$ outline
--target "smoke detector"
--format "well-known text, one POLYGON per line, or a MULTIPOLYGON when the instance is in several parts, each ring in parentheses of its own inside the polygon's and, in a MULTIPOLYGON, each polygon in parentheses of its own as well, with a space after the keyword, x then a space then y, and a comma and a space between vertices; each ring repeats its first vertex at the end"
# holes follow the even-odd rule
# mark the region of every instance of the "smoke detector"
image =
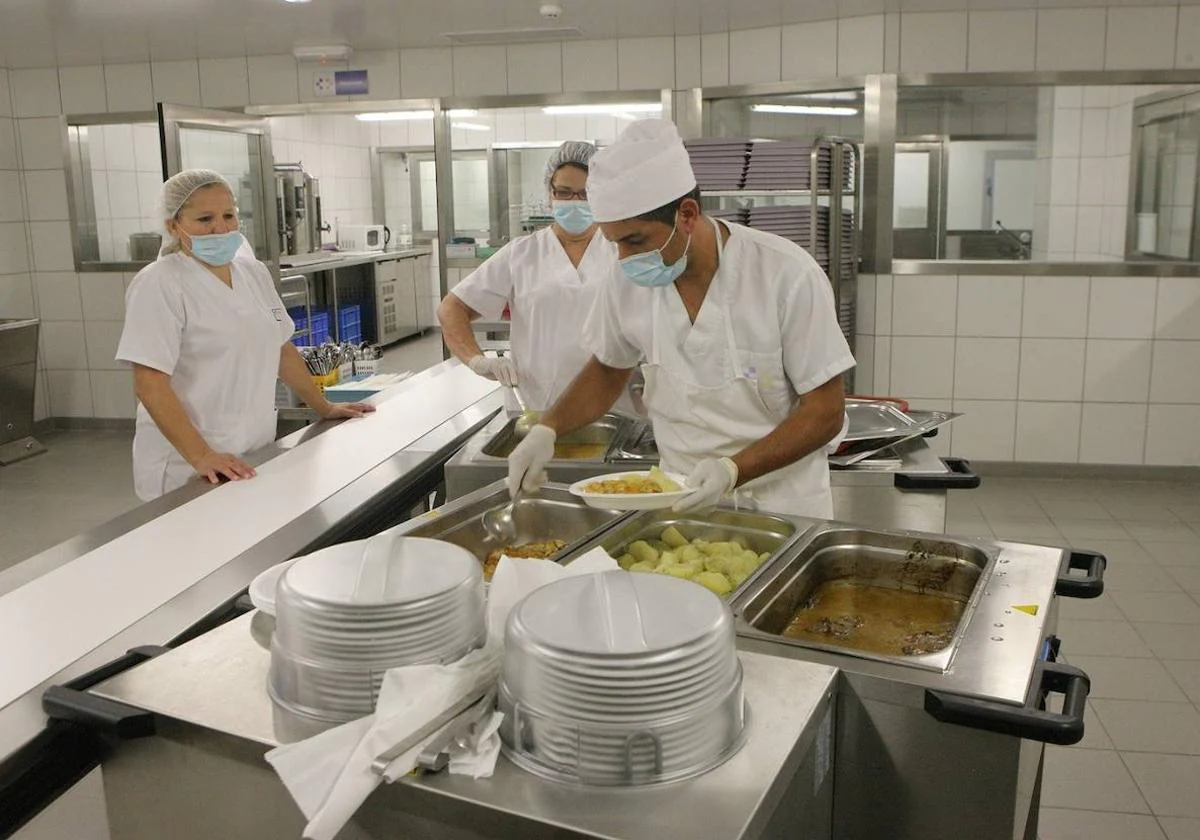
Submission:
POLYGON ((563 10, 561 6, 555 3, 547 3, 540 6, 539 12, 542 17, 546 19, 553 20, 558 19, 561 15, 563 10))

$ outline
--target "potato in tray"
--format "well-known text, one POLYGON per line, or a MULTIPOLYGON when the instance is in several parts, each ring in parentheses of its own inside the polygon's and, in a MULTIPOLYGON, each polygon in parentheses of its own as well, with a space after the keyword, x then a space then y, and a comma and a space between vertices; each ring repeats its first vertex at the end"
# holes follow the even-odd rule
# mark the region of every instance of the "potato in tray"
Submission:
POLYGON ((739 586, 768 559, 769 553, 755 553, 740 536, 728 541, 689 540, 677 527, 671 526, 662 531, 659 540, 638 540, 631 543, 623 554, 616 558, 620 567, 629 571, 665 574, 689 580, 704 586, 720 596, 727 595, 739 586))

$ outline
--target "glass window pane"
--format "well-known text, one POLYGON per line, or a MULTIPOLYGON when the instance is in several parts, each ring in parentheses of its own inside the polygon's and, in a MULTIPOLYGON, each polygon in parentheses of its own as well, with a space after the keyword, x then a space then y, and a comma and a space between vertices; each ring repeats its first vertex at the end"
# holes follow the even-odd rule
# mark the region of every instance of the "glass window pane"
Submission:
POLYGON ((261 187, 258 175, 260 136, 238 132, 182 127, 179 132, 181 163, 184 169, 207 168, 219 172, 231 185, 238 205, 242 231, 260 258, 266 258, 268 253, 266 232, 262 223, 263 215, 261 187))
POLYGON ((907 152, 895 154, 895 184, 893 197, 894 209, 894 228, 899 229, 923 229, 929 226, 929 196, 930 156, 928 152, 907 152))

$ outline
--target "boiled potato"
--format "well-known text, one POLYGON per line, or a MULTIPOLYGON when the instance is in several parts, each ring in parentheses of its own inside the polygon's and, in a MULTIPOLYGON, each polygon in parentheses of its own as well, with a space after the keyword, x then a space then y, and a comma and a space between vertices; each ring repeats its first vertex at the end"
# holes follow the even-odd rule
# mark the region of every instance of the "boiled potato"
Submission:
POLYGON ((637 561, 636 557, 630 553, 626 553, 617 560, 619 567, 625 570, 629 570, 637 561))
POLYGON ((689 541, 673 526, 664 530, 661 535, 662 541, 673 548, 681 548, 688 545, 689 541))
POLYGON ((689 566, 675 566, 663 567, 658 570, 660 573, 675 577, 689 580, 693 579, 695 573, 689 566))
POLYGON ((629 553, 635 557, 638 562, 654 564, 658 562, 659 556, 659 552, 655 551, 647 542, 640 540, 633 543, 629 546, 629 553))
POLYGON ((692 580, 713 592, 719 596, 723 596, 732 591, 732 585, 730 581, 725 575, 714 572, 705 571, 698 574, 692 580))
POLYGON ((643 561, 638 561, 629 567, 628 571, 633 572, 654 572, 657 568, 656 564, 643 561))

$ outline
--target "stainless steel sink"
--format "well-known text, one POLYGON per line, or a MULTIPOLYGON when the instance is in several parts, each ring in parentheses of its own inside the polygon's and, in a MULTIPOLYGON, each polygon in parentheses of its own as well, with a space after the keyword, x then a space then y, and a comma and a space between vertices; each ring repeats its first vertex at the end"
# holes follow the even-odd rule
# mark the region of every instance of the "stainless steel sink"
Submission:
MULTIPOLYGON (((828 526, 813 533, 792 551, 760 572, 750 591, 734 606, 744 621, 760 633, 772 636, 781 643, 945 672, 959 646, 996 556, 996 550, 963 541, 828 526), (937 639, 931 634, 920 639, 912 654, 887 654, 865 649, 867 629, 861 632, 853 623, 826 625, 820 641, 783 635, 801 609, 815 609, 814 601, 827 596, 838 585, 870 590, 873 598, 887 600, 887 591, 898 593, 893 602, 921 603, 920 599, 939 599, 937 603, 925 602, 930 611, 952 616, 955 623, 949 639, 937 639)), ((878 615, 867 615, 868 624, 879 619, 878 615)))
MULTIPOLYGON (((627 421, 616 415, 606 415, 599 420, 581 429, 558 438, 556 442, 556 461, 568 461, 578 463, 603 463, 607 457, 627 421)), ((515 429, 518 418, 513 418, 490 440, 481 448, 482 455, 493 458, 507 458, 521 441, 515 429)))

